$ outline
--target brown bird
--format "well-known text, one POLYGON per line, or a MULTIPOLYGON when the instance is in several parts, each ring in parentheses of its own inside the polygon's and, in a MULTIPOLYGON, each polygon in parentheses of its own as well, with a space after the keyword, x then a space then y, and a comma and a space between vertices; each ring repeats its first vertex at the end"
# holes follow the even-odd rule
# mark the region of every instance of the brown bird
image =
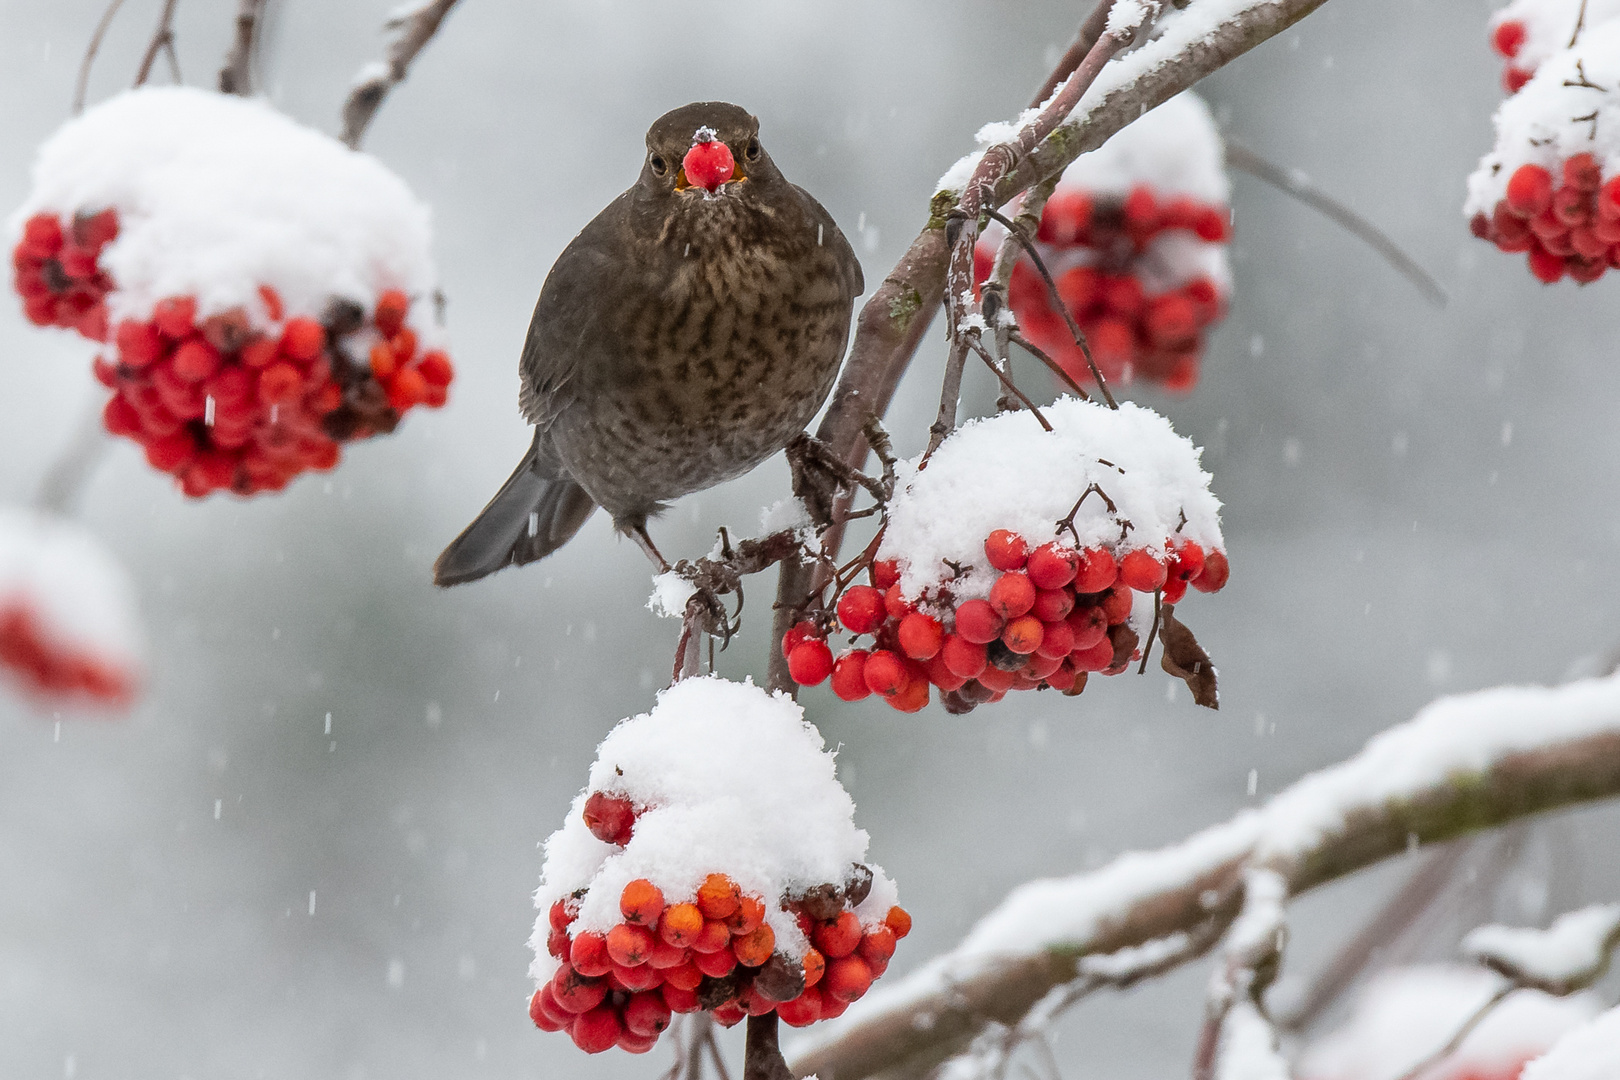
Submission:
POLYGON ((542 558, 572 538, 599 505, 610 511, 617 531, 632 536, 661 567, 667 565, 647 534, 646 522, 674 499, 741 475, 779 450, 811 420, 830 390, 845 349, 854 299, 864 290, 862 271, 847 239, 817 200, 785 179, 760 144, 757 119, 731 103, 702 101, 670 111, 649 128, 642 174, 570 243, 546 277, 520 359, 520 408, 535 427, 533 445, 506 484, 434 564, 435 583, 447 587, 542 558))

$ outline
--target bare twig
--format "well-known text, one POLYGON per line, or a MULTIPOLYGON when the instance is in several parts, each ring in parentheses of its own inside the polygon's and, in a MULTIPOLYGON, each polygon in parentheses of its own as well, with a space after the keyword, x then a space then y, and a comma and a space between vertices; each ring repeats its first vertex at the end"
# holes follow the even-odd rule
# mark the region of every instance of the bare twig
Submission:
POLYGON ((172 22, 178 0, 165 0, 158 26, 139 67, 134 85, 138 87, 144 85, 160 52, 167 50, 178 83, 178 64, 174 51, 174 37, 172 22))
POLYGON ((95 27, 81 63, 75 86, 75 92, 71 108, 73 116, 82 113, 85 105, 89 78, 93 64, 101 45, 113 19, 125 0, 112 0, 95 27))
POLYGON ((1443 288, 1418 262, 1401 249, 1397 243, 1375 225, 1321 190, 1300 173, 1280 167, 1241 144, 1228 142, 1226 148, 1227 161, 1231 167, 1247 173, 1300 201, 1363 241, 1393 268, 1404 277, 1434 306, 1443 308, 1449 299, 1443 288))
POLYGON ((342 141, 351 148, 358 148, 372 119, 389 92, 406 78, 410 64, 431 39, 458 0, 427 0, 410 11, 390 19, 384 28, 393 34, 387 46, 385 61, 369 64, 359 73, 342 108, 342 141))
POLYGON ((968 337, 966 339, 969 348, 973 350, 1000 381, 1005 390, 1012 394, 1031 413, 1045 431, 1049 432, 1053 430, 1051 425, 1033 402, 1013 381, 976 338, 968 337))
POLYGON ((219 75, 219 88, 222 93, 249 96, 252 92, 252 68, 257 38, 267 0, 238 0, 233 42, 219 75))
POLYGON ((1510 994, 1517 988, 1512 982, 1506 982, 1495 991, 1492 996, 1462 1023, 1445 1044, 1400 1075, 1399 1080, 1414 1080, 1454 1053, 1471 1032, 1510 994))
POLYGON ((1037 108, 1044 104, 1085 58, 1103 32, 1114 0, 1100 0, 1079 29, 1075 39, 1031 101, 1030 108, 1037 108))
POLYGON ((92 405, 81 420, 72 438, 49 464, 36 492, 34 504, 37 508, 59 516, 66 516, 72 513, 96 467, 103 459, 109 444, 102 426, 102 409, 97 405, 92 405))
POLYGON ((1011 336, 1010 340, 1041 361, 1043 365, 1071 391, 1082 400, 1090 400, 1090 396, 1059 363, 1016 331, 1011 336))

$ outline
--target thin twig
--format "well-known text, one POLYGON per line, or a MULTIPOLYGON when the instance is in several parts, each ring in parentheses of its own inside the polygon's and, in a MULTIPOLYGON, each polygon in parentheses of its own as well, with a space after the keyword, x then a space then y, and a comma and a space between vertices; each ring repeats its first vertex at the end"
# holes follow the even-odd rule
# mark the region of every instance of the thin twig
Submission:
POLYGON ((1587 0, 1581 0, 1577 19, 1568 47, 1573 49, 1578 42, 1581 33, 1584 27, 1584 23, 1587 10, 1587 0))
POLYGON ((112 0, 98 22, 90 40, 77 77, 74 96, 71 108, 73 116, 82 113, 86 102, 87 90, 90 73, 95 59, 105 36, 114 17, 125 0, 112 0))
POLYGON ((1079 65, 1094 46, 1104 30, 1114 0, 1100 0, 1079 29, 1075 39, 1031 101, 1030 108, 1037 108, 1044 104, 1079 65))
POLYGON ((1082 400, 1090 401, 1090 396, 1061 365, 1042 350, 1030 342, 1022 335, 1015 332, 1011 336, 1010 340, 1038 359, 1070 390, 1082 400))
POLYGON ((730 1080, 729 1073, 723 1060, 712 1025, 704 1033, 704 1042, 709 1052, 713 1064, 720 1080, 730 1080))
POLYGON ((1518 987, 1509 981, 1502 986, 1456 1030, 1448 1042, 1401 1075, 1397 1080, 1413 1080, 1454 1053, 1470 1033, 1510 994, 1518 987))
POLYGON ((172 21, 178 0, 165 0, 158 26, 143 57, 134 84, 137 88, 144 85, 160 52, 167 49, 178 81, 178 63, 174 56, 172 21))
POLYGON ((1142 658, 1138 673, 1139 675, 1144 674, 1158 630, 1161 619, 1161 604, 1162 590, 1154 590, 1154 615, 1148 638, 1143 650, 1142 658))
POLYGON ((168 63, 173 83, 181 86, 184 82, 172 34, 165 44, 164 50, 168 63))
POLYGON ((1441 285, 1414 259, 1401 249, 1396 242, 1372 223, 1322 191, 1301 174, 1279 167, 1240 143, 1227 142, 1226 159, 1231 167, 1247 173, 1307 205, 1364 242, 1417 289, 1435 307, 1445 307, 1448 297, 1441 285))
POLYGON ((994 360, 979 342, 971 337, 964 338, 970 347, 996 376, 1007 391, 1011 393, 1033 414, 1044 430, 1050 432, 1053 428, 1033 402, 1016 385, 994 360))
POLYGON ((389 19, 384 28, 394 34, 387 47, 385 62, 368 64, 358 75, 342 108, 342 141, 352 149, 358 148, 372 119, 390 91, 406 78, 410 64, 433 36, 457 0, 428 0, 413 10, 389 19))
POLYGON ((72 439, 49 464, 36 492, 34 504, 37 508, 59 516, 66 516, 72 513, 96 467, 103 459, 109 444, 102 426, 102 409, 97 405, 92 405, 81 420, 72 439))
POLYGON ((221 93, 249 96, 252 92, 252 64, 259 27, 267 0, 239 0, 232 46, 219 75, 219 89, 221 93))

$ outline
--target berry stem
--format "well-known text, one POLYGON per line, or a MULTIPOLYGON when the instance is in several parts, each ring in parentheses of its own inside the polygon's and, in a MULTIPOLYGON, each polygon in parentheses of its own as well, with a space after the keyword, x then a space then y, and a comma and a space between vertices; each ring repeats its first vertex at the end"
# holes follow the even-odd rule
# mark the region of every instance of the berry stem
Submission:
POLYGON ((747 1022, 747 1031, 743 1080, 792 1080, 793 1074, 788 1068, 779 1047, 777 1014, 773 1011, 759 1016, 750 1016, 747 1022))

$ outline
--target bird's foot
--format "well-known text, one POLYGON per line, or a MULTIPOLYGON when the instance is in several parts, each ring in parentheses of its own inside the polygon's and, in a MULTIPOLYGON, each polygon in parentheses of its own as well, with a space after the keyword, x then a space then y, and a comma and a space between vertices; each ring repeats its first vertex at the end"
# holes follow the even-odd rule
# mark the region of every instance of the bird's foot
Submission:
POLYGON ((630 534, 637 544, 657 568, 660 574, 665 573, 671 570, 671 565, 660 553, 647 531, 645 523, 641 523, 631 529, 630 534))

